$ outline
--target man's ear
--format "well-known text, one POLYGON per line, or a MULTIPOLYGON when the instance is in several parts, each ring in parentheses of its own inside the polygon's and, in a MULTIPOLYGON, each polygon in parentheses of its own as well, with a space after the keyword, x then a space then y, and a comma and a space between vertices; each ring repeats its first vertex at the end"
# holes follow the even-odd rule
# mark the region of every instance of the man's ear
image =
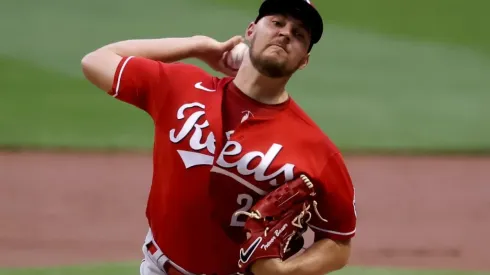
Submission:
POLYGON ((250 42, 252 40, 253 34, 255 30, 255 26, 256 26, 255 22, 251 22, 248 26, 245 33, 245 38, 247 42, 250 42))
POLYGON ((303 59, 298 69, 301 70, 305 68, 308 64, 309 63, 310 53, 308 53, 303 59))

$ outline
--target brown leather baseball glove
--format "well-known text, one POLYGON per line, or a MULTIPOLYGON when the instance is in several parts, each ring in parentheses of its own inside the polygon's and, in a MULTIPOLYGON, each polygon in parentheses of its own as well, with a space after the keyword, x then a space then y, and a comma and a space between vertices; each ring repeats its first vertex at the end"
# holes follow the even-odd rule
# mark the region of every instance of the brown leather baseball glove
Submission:
POLYGON ((250 212, 238 212, 234 215, 239 215, 243 214, 248 216, 244 228, 248 239, 241 246, 238 264, 241 273, 248 273, 250 265, 259 259, 270 258, 275 258, 286 259, 298 251, 298 247, 292 249, 292 243, 302 239, 301 234, 305 232, 307 228, 306 223, 310 220, 311 216, 310 208, 313 203, 313 209, 316 209, 315 193, 313 184, 306 175, 301 175, 300 177, 284 184, 268 194, 260 200, 252 207, 250 212))

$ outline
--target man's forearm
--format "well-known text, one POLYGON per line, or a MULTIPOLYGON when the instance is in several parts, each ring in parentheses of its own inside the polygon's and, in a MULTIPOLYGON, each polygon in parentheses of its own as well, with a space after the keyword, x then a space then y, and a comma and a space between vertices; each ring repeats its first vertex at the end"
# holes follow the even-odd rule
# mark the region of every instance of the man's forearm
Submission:
POLYGON ((137 56, 165 62, 173 62, 188 58, 195 57, 198 46, 197 39, 194 37, 184 37, 180 38, 172 38, 150 39, 144 39, 128 40, 117 42, 104 46, 99 50, 108 50, 121 56, 137 56))
POLYGON ((278 259, 259 260, 252 267, 252 272, 257 275, 274 274, 288 275, 292 274, 313 275, 322 275, 341 269, 347 264, 350 254, 350 242, 341 243, 326 239, 315 243, 301 254, 282 262, 278 259))
POLYGON ((350 254, 350 242, 343 243, 337 242, 328 239, 324 239, 315 243, 303 253, 284 262, 284 266, 285 274, 321 275, 326 274, 341 269, 347 264, 350 254))

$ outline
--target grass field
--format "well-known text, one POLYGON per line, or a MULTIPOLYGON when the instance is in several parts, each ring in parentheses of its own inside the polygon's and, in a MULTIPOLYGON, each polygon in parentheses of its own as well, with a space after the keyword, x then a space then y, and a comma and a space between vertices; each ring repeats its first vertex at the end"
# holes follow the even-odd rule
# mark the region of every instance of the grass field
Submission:
MULTIPOLYGON (((114 264, 112 265, 103 265, 91 266, 71 267, 55 268, 33 269, 18 269, 0 270, 0 275, 29 275, 33 274, 40 275, 63 275, 67 274, 74 275, 134 275, 138 273, 139 268, 139 264, 114 264)), ((361 275, 359 274, 368 275, 484 275, 485 273, 462 271, 436 271, 432 270, 428 271, 418 270, 410 270, 388 269, 372 268, 350 267, 334 273, 340 275, 361 275)))
MULTIPOLYGON (((314 50, 310 66, 294 78, 288 87, 293 95, 340 147, 346 150, 490 151, 490 130, 488 126, 490 94, 490 40, 484 29, 490 22, 484 11, 490 4, 484 0, 458 1, 399 1, 377 0, 368 2, 351 0, 347 1, 316 1, 327 19, 325 38, 314 50)), ((0 46, 0 81, 2 85, 0 107, 0 145, 6 147, 27 147, 130 148, 149 149, 152 144, 151 121, 141 112, 102 94, 83 80, 80 68, 80 58, 91 49, 116 40, 145 37, 182 36, 202 33, 221 39, 243 32, 246 25, 254 17, 258 1, 191 1, 149 0, 143 4, 133 1, 77 1, 69 4, 60 0, 32 1, 8 0, 3 2, 0 14, 1 31, 6 38, 0 46)))
MULTIPOLYGON (((293 78, 288 88, 293 96, 343 151, 490 152, 490 107, 490 38, 488 34, 490 1, 481 0, 334 0, 317 0, 316 4, 324 15, 326 23, 324 40, 314 48, 309 67, 293 78)), ((87 150, 146 150, 152 147, 153 128, 150 118, 133 107, 117 101, 94 88, 82 77, 80 61, 84 54, 104 44, 123 39, 204 34, 220 39, 243 33, 247 25, 256 15, 259 0, 148 0, 143 2, 125 0, 83 1, 44 0, 3 0, 0 10, 0 84, 0 148, 18 149, 33 148, 41 149, 64 148, 87 150)), ((113 265, 32 269, 0 269, 0 275, 47 275, 70 274, 113 275, 137 274, 138 264, 130 263, 113 265)), ((484 274, 459 271, 429 271, 352 267, 335 274, 400 275, 477 275, 484 274)), ((198 60, 187 61, 202 65, 198 60)))

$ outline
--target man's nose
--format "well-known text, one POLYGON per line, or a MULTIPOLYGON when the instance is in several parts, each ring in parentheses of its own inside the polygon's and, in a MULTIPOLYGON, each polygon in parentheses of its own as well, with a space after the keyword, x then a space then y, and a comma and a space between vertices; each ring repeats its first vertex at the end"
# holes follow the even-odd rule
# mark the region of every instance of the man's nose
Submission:
POLYGON ((282 38, 283 37, 289 41, 291 36, 291 30, 290 28, 286 26, 286 27, 281 28, 279 32, 279 34, 282 38))

